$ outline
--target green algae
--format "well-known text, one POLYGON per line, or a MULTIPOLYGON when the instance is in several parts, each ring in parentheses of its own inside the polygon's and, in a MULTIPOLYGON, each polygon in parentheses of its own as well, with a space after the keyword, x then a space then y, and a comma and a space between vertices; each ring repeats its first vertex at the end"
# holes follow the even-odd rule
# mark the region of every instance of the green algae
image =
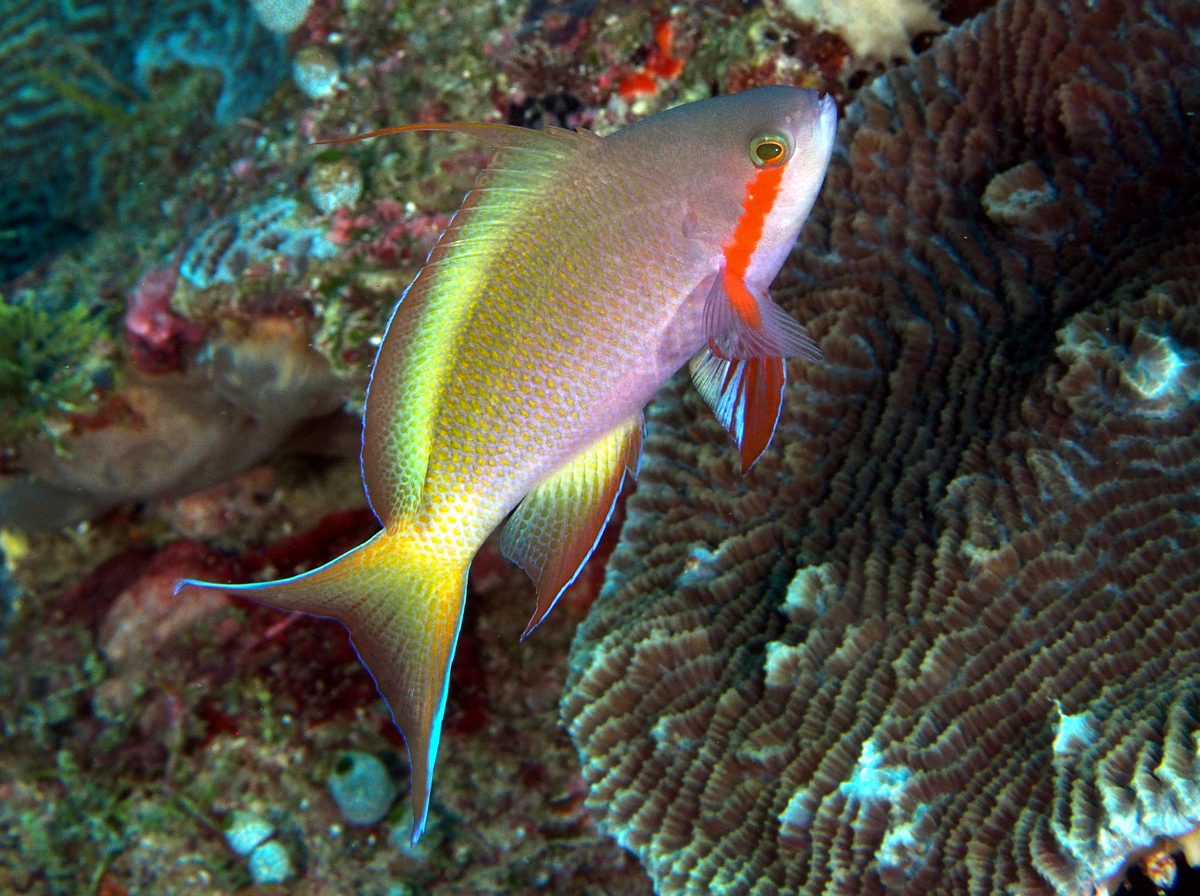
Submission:
POLYGON ((50 419, 81 410, 112 373, 104 351, 115 312, 113 308, 94 307, 84 304, 49 305, 30 289, 7 297, 0 295, 0 445, 10 445, 26 436, 40 432, 57 441, 61 433, 51 425, 50 419))

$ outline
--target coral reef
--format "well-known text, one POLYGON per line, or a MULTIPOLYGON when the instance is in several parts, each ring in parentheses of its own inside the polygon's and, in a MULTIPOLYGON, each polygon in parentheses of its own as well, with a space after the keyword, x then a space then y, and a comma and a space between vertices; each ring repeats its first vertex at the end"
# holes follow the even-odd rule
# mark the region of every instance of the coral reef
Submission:
MULTIPOLYGON (((23 0, 10 4, 3 28, 1 116, 16 108, 30 127, 4 130, 3 197, 31 203, 0 227, 5 302, 33 327, 5 359, 23 372, 5 382, 0 462, 0 625, 0 891, 30 894, 228 894, 288 876, 287 892, 412 896, 489 893, 649 894, 652 886, 640 865, 589 820, 578 756, 557 722, 568 640, 599 586, 618 520, 547 626, 518 643, 534 599, 526 580, 490 543, 476 560, 451 692, 431 824, 417 851, 407 845, 407 776, 394 730, 340 627, 227 599, 196 606, 173 598, 173 577, 190 574, 244 580, 300 572, 361 541, 378 525, 363 503, 357 459, 361 402, 375 348, 393 302, 416 273, 488 155, 476 143, 433 136, 366 141, 326 154, 309 142, 409 121, 466 120, 613 129, 675 103, 771 82, 828 90, 844 108, 875 61, 858 59, 844 38, 798 22, 780 3, 469 3, 314 0, 273 4, 307 12, 284 41, 256 24, 248 2, 226 7, 209 0, 99 4, 23 0), (379 756, 401 792, 378 824, 350 826, 327 787, 344 753, 379 756), (270 829, 245 838, 229 838, 250 817, 270 829), (240 98, 271 95, 252 113, 240 98)), ((1132 408, 1142 388, 1150 421, 1193 388, 1171 359, 1188 360, 1176 335, 1112 341, 1100 308, 1062 344, 1079 384, 1092 364, 1132 408)), ((1057 201, 1054 174, 1016 168, 986 193, 989 212, 1017 227, 1033 207, 1057 201)), ((796 600, 832 607, 841 569, 835 563, 798 581, 796 600)), ((697 583, 721 557, 717 539, 688 555, 697 583)), ((711 457, 723 459, 724 435, 716 435, 711 457)))
POLYGON ((826 364, 793 364, 776 443, 744 482, 729 440, 681 378, 649 410, 645 461, 604 591, 577 635, 562 713, 583 758, 591 808, 604 828, 641 857, 661 893, 1084 894, 1112 892, 1136 863, 1166 886, 1174 875, 1173 851, 1200 862, 1200 705, 1200 496, 1200 216, 1200 8, 1178 0, 1008 0, 865 89, 847 111, 825 189, 775 296, 818 337, 826 364))
MULTIPOLYGON (((193 573, 235 578, 291 573, 357 544, 377 527, 360 490, 357 462, 336 462, 319 475, 294 462, 246 474, 241 509, 225 486, 189 497, 189 518, 225 519, 224 554, 172 537, 177 503, 132 521, 108 518, 91 526, 5 542, 21 597, 8 646, 21 663, 0 665, 0 892, 28 893, 227 894, 292 875, 288 891, 303 896, 331 893, 389 894, 540 893, 647 896, 651 888, 636 860, 595 830, 582 806, 584 788, 571 744, 557 727, 557 700, 565 673, 570 624, 538 636, 538 644, 516 642, 535 596, 526 579, 490 544, 481 555, 454 674, 433 820, 419 851, 408 846, 409 801, 401 799, 368 827, 351 825, 328 786, 345 756, 380 758, 404 797, 408 784, 402 744, 342 628, 327 620, 289 616, 231 599, 198 615, 173 600, 174 577, 193 573), (82 558, 109 557, 88 576, 76 575, 82 558)), ((564 622, 578 621, 586 607, 571 593, 561 603, 564 622)))
POLYGON ((309 329, 303 322, 277 316, 226 328, 208 342, 201 357, 187 371, 149 377, 129 371, 125 387, 95 415, 75 415, 58 443, 38 441, 22 445, 18 470, 0 478, 0 522, 25 529, 44 529, 84 520, 124 501, 180 495, 210 485, 261 460, 291 434, 298 421, 334 414, 344 402, 345 386, 311 347, 309 329))
POLYGON ((6 4, 0 23, 0 149, 7 160, 0 178, 0 284, 29 265, 35 258, 78 237, 81 228, 69 218, 78 208, 76 173, 87 169, 95 144, 89 133, 104 123, 104 114, 120 119, 129 100, 99 73, 107 73, 115 63, 107 56, 105 35, 113 32, 115 25, 109 3, 45 0, 17 0, 6 4), (92 115, 80 99, 90 100, 92 115))
POLYGON ((217 283, 235 283, 253 265, 279 259, 295 273, 302 274, 309 258, 328 258, 337 251, 326 238, 321 228, 303 219, 297 203, 290 199, 276 198, 252 205, 218 220, 207 228, 185 249, 180 264, 180 276, 201 291, 217 283))

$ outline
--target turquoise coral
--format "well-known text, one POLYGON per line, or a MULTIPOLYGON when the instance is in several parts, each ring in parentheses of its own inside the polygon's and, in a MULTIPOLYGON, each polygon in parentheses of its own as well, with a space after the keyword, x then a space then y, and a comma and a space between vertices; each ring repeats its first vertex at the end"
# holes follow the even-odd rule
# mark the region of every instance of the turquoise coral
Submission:
POLYGON ((247 810, 239 810, 230 814, 225 820, 224 831, 226 840, 232 850, 240 856, 247 856, 275 833, 275 826, 258 814, 247 810))
POLYGON ((290 855, 285 846, 276 840, 271 840, 259 846, 251 853, 249 861, 249 870, 252 882, 257 885, 282 884, 295 876, 296 871, 290 855))
POLYGON ((303 215, 297 201, 275 197, 250 206, 216 221, 197 236, 184 252, 180 267, 180 276, 201 290, 220 283, 234 283, 252 265, 278 257, 301 268, 312 258, 327 260, 338 252, 320 227, 303 215))
POLYGON ((346 821, 352 824, 365 826, 376 824, 386 816, 398 793, 398 787, 384 763, 375 755, 355 751, 343 753, 338 759, 329 779, 329 789, 334 800, 346 821))
POLYGON ((226 0, 175 0, 174 6, 167 5, 142 33, 134 52, 134 61, 138 77, 145 85, 156 70, 180 63, 217 70, 222 76, 222 88, 214 115, 219 124, 227 124, 256 110, 265 100, 287 71, 287 57, 281 41, 265 29, 245 3, 226 0))

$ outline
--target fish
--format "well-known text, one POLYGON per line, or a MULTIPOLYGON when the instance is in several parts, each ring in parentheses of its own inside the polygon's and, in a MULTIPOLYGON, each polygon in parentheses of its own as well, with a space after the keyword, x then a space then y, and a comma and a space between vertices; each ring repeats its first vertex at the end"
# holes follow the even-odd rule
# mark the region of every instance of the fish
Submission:
POLYGON ((286 579, 235 586, 184 579, 176 590, 209 588, 235 593, 278 608, 342 621, 406 741, 411 766, 412 843, 425 828, 452 661, 463 615, 468 571, 478 548, 499 526, 501 552, 528 573, 536 585, 536 606, 522 639, 540 624, 592 554, 627 476, 636 478, 641 456, 645 406, 664 383, 686 365, 697 388, 739 448, 743 473, 767 450, 779 416, 789 357, 819 362, 822 353, 805 328, 771 299, 768 288, 787 257, 822 185, 833 147, 838 112, 832 99, 805 89, 775 85, 678 106, 601 137, 585 130, 532 130, 487 123, 412 123, 361 136, 422 130, 468 133, 491 145, 494 154, 391 314, 368 384, 362 438, 361 469, 367 498, 383 529, 367 542, 317 569, 286 579))

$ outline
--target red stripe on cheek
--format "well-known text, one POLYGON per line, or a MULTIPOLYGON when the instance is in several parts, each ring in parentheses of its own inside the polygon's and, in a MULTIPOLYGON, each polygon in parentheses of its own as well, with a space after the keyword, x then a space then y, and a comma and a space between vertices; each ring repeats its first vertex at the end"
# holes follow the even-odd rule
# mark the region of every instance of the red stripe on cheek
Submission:
POLYGON ((778 197, 785 165, 759 170, 747 184, 741 213, 731 239, 723 248, 725 265, 723 285, 735 310, 746 323, 757 328, 761 325, 761 318, 757 303, 744 284, 744 278, 753 255, 764 233, 765 222, 778 197))

